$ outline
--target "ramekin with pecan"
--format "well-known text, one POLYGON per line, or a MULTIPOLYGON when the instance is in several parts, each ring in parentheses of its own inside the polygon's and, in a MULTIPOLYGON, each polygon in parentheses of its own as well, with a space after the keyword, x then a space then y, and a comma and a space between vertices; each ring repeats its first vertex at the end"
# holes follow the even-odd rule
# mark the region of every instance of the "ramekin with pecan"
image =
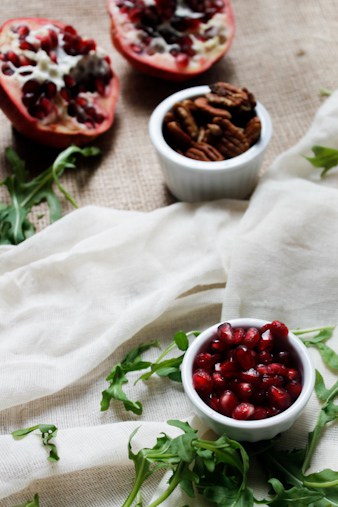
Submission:
POLYGON ((229 83, 220 82, 210 85, 210 92, 196 98, 185 99, 176 103, 165 115, 163 129, 164 136, 169 145, 180 154, 193 159, 203 161, 219 161, 235 157, 243 153, 256 143, 261 133, 261 122, 256 112, 256 101, 254 95, 245 88, 238 88, 229 83))
POLYGON ((250 195, 256 184, 263 157, 272 135, 272 127, 270 115, 261 103, 255 100, 254 96, 245 88, 237 88, 228 83, 216 83, 210 86, 198 86, 182 90, 168 97, 155 108, 149 122, 149 132, 151 140, 157 153, 166 184, 173 195, 182 201, 195 201, 219 199, 224 197, 242 199, 250 195))

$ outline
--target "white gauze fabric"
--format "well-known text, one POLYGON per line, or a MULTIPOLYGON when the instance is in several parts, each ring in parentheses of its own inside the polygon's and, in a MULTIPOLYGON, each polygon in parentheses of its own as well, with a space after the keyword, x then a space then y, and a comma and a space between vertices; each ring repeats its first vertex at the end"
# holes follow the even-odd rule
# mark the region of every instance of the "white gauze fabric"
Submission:
MULTIPOLYGON (((0 506, 10 507, 28 500, 38 491, 42 507, 120 507, 132 487, 133 467, 127 456, 127 441, 134 428, 141 426, 134 440, 135 448, 153 444, 160 431, 176 434, 165 422, 171 418, 188 419, 192 414, 180 385, 154 378, 146 385, 130 386, 131 398, 143 400, 144 410, 141 418, 127 412, 118 403, 102 414, 99 409, 100 393, 108 385, 104 380, 110 369, 136 343, 160 337, 164 347, 176 330, 202 329, 219 320, 244 316, 284 320, 291 328, 338 323, 337 249, 338 245, 338 176, 334 170, 323 181, 304 158, 314 143, 338 147, 338 93, 334 93, 323 105, 309 131, 299 144, 278 158, 253 195, 247 210, 245 202, 229 201, 191 205, 178 204, 149 213, 125 212, 96 208, 86 208, 72 213, 18 247, 4 248, 0 257, 0 323, 1 329, 0 352, 0 411, 2 434, 0 438, 0 506), (30 435, 19 442, 12 439, 9 431, 39 423, 53 423, 60 429, 56 441, 60 456, 59 463, 48 463, 39 435, 30 435), (226 289, 209 285, 225 283, 226 289)), ((288 447, 304 445, 307 433, 313 426, 319 406, 314 396, 304 414, 284 436, 288 447)), ((336 428, 329 428, 318 449, 312 468, 338 467, 337 457, 331 449, 338 439, 336 428)), ((203 506, 203 501, 186 499, 177 491, 175 497, 163 504, 168 507, 180 505, 203 506)), ((311 351, 313 361, 330 386, 335 376, 325 369, 316 351, 311 351)), ((153 496, 157 478, 153 478, 144 489, 145 506, 153 496)), ((149 351, 149 357, 157 357, 157 351, 149 351)))

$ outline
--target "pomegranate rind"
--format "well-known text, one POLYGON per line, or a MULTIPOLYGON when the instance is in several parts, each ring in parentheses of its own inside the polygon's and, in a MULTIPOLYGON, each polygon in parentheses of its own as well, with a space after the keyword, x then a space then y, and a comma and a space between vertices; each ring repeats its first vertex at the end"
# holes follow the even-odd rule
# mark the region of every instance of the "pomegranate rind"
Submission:
MULTIPOLYGON (((72 144, 82 146, 91 142, 100 135, 109 130, 114 121, 116 104, 119 94, 119 90, 120 86, 118 77, 110 65, 113 76, 106 88, 104 96, 97 99, 100 105, 100 109, 104 111, 106 116, 103 122, 94 128, 86 128, 84 124, 80 124, 69 117, 67 124, 57 123, 53 123, 45 125, 38 119, 31 116, 24 105, 21 100, 21 86, 19 82, 14 80, 0 72, 0 106, 2 110, 17 131, 26 137, 40 144, 46 145, 54 148, 63 149, 72 144)), ((36 29, 47 24, 52 24, 62 29, 67 25, 57 20, 42 18, 13 18, 5 22, 0 29, 0 49, 8 45, 8 32, 12 26, 19 25, 27 25, 31 29, 36 29)))
POLYGON ((137 54, 132 49, 126 32, 130 32, 131 22, 126 20, 125 24, 116 18, 116 0, 107 0, 107 7, 111 22, 111 36, 113 44, 119 53, 136 69, 151 76, 172 81, 185 81, 203 73, 215 64, 228 52, 233 40, 235 29, 235 23, 233 11, 229 0, 224 0, 224 8, 222 12, 223 18, 223 23, 227 30, 227 35, 225 43, 217 46, 217 50, 204 55, 200 55, 195 65, 182 66, 178 65, 175 57, 168 54, 155 53, 154 55, 142 54, 137 54))

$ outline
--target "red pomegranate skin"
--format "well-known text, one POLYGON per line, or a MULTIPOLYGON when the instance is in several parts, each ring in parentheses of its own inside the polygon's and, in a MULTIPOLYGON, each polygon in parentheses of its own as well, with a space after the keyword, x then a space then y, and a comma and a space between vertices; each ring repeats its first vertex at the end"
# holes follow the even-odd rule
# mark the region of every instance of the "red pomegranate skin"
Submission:
POLYGON ((235 23, 230 0, 187 0, 182 11, 181 2, 174 0, 155 0, 149 3, 143 0, 107 0, 107 7, 111 22, 111 35, 114 46, 133 67, 140 71, 162 79, 173 81, 184 81, 205 72, 225 55, 229 49, 233 40, 235 23))
POLYGON ((113 124, 116 103, 119 92, 119 80, 112 68, 108 54, 98 47, 93 39, 80 36, 74 28, 59 21, 42 18, 17 18, 6 21, 0 28, 0 107, 18 132, 35 141, 56 148, 65 148, 71 144, 82 145, 87 144, 110 128, 113 124))

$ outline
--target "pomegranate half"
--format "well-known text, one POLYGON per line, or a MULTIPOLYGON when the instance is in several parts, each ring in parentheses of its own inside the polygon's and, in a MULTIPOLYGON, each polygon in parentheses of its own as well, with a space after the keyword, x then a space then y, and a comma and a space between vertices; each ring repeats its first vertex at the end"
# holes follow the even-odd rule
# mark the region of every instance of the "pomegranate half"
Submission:
POLYGON ((113 122, 116 103, 119 91, 119 81, 111 66, 110 58, 104 50, 98 47, 94 39, 82 38, 73 27, 54 20, 39 18, 19 18, 8 20, 0 29, 0 106, 17 131, 37 142, 57 148, 65 148, 71 144, 84 145, 109 129, 113 122))
POLYGON ((226 53, 230 46, 234 35, 234 18, 229 0, 108 0, 108 9, 111 19, 111 33, 113 43, 118 51, 137 69, 154 76, 174 81, 182 81, 193 77, 204 72, 214 64, 226 53))

